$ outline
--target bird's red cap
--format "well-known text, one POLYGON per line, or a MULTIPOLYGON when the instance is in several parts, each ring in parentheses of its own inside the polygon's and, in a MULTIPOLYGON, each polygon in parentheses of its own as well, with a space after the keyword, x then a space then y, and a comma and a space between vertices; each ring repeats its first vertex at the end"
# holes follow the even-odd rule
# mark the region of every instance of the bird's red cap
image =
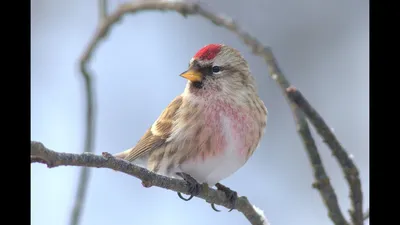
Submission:
POLYGON ((210 44, 202 48, 195 54, 193 58, 197 59, 206 60, 211 60, 215 58, 215 57, 220 51, 222 47, 222 45, 220 44, 210 44))

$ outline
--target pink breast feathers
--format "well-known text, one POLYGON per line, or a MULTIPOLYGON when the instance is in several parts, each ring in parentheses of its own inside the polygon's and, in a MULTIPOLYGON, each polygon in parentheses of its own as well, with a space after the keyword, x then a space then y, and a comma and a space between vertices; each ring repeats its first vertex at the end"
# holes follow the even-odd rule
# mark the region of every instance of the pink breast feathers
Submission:
POLYGON ((249 150, 252 145, 252 142, 255 136, 255 130, 253 118, 251 116, 247 111, 241 108, 233 108, 228 104, 220 102, 220 103, 208 108, 205 111, 205 118, 206 122, 203 130, 200 135, 199 139, 203 144, 201 153, 197 160, 206 158, 209 156, 216 156, 228 153, 224 151, 230 151, 232 152, 227 154, 233 154, 239 157, 246 157, 249 150))
POLYGON ((197 137, 197 143, 201 143, 196 156, 189 162, 184 162, 181 166, 182 171, 188 173, 200 183, 206 182, 211 186, 223 179, 229 176, 244 165, 248 158, 248 152, 254 144, 255 138, 254 132, 256 129, 254 121, 250 114, 241 108, 233 108, 225 103, 220 103, 207 107, 203 115, 206 122, 202 125, 202 130, 197 137))

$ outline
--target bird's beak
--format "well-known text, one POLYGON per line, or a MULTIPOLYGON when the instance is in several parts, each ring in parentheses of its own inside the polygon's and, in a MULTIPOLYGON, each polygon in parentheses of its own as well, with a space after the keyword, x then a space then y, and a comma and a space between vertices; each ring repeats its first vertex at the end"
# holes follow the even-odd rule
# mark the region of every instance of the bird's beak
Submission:
POLYGON ((197 70, 191 69, 190 69, 186 71, 181 74, 180 75, 180 76, 193 82, 201 82, 203 78, 202 73, 197 70))

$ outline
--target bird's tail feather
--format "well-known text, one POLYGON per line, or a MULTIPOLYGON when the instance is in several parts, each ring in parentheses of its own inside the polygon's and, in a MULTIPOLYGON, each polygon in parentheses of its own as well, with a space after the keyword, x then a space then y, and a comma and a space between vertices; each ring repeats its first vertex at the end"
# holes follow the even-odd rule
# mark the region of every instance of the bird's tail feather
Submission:
POLYGON ((113 156, 120 159, 124 159, 129 153, 132 149, 133 148, 130 148, 122 152, 114 154, 113 156))

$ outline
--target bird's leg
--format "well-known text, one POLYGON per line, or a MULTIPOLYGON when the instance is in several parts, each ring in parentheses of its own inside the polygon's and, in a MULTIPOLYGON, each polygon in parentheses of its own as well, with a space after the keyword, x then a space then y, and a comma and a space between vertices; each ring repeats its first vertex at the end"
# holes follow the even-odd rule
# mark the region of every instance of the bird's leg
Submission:
POLYGON ((194 197, 192 196, 197 196, 200 192, 201 191, 201 187, 202 185, 197 182, 194 178, 187 174, 185 173, 179 172, 175 174, 183 178, 187 183, 189 187, 188 193, 189 192, 191 196, 188 198, 184 198, 178 191, 178 195, 182 200, 187 201, 191 200, 194 197))
MULTIPOLYGON (((236 204, 236 201, 238 197, 237 192, 233 191, 229 188, 219 183, 218 182, 215 186, 217 187, 217 190, 219 190, 225 193, 226 196, 231 203, 232 204, 232 208, 228 211, 231 212, 233 210, 236 204)), ((211 205, 214 210, 218 212, 220 212, 220 210, 216 209, 214 203, 211 204, 211 205)))

